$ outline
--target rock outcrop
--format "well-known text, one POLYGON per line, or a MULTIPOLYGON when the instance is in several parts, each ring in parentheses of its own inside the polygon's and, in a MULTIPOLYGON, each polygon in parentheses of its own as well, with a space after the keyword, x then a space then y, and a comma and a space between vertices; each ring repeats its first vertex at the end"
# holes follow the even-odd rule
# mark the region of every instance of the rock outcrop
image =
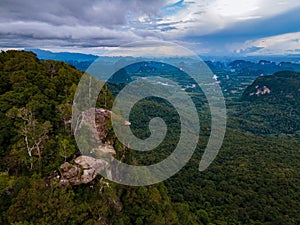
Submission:
MULTIPOLYGON (((109 132, 108 124, 111 117, 112 112, 108 110, 101 108, 92 108, 81 113, 78 119, 77 124, 74 131, 75 135, 81 135, 83 134, 78 133, 83 126, 85 126, 88 128, 87 135, 84 133, 82 137, 86 138, 88 143, 89 143, 90 149, 88 149, 87 155, 80 156, 75 159, 73 164, 66 162, 60 166, 60 185, 76 185, 85 184, 90 182, 100 173, 105 170, 106 174, 109 176, 111 172, 108 167, 109 167, 109 160, 112 158, 106 156, 112 156, 116 154, 116 152, 112 145, 106 140, 107 136, 109 132)), ((131 122, 125 121, 123 126, 129 126, 131 122)))
POLYGON ((89 128, 90 134, 91 134, 90 139, 99 141, 104 141, 109 131, 107 124, 108 120, 110 120, 112 112, 108 110, 101 108, 92 108, 90 109, 85 111, 81 113, 77 121, 77 124, 74 131, 75 135, 85 124, 89 128))
POLYGON ((104 160, 100 159, 96 159, 88 156, 79 156, 74 160, 75 164, 73 165, 67 162, 66 162, 60 166, 61 177, 60 182, 61 185, 75 185, 86 184, 92 181, 98 174, 104 170, 105 170, 109 163, 104 160))

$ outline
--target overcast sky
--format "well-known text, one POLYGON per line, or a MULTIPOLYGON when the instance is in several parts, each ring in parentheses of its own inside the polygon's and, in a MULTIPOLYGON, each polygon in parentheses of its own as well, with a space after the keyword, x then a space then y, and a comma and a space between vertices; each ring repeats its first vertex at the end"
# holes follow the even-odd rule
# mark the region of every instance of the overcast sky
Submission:
POLYGON ((54 51, 68 51, 98 54, 107 49, 112 49, 117 46, 135 41, 152 40, 163 40, 175 42, 191 49, 200 54, 218 55, 237 54, 245 55, 290 54, 300 53, 300 0, 163 0, 49 0, 0 0, 0 49, 15 48, 35 48, 48 49, 54 51))

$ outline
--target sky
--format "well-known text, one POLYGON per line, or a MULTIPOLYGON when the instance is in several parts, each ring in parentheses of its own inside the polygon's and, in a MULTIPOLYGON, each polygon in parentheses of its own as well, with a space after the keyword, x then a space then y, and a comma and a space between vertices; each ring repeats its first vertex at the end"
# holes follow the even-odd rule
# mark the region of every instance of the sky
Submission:
POLYGON ((25 0, 0 0, 0 49, 6 50, 12 48, 39 48, 54 51, 61 51, 78 52, 101 55, 105 50, 110 50, 125 44, 137 41, 168 41, 176 43, 192 50, 201 55, 275 55, 300 54, 300 0, 294 0, 150 0, 25 0))

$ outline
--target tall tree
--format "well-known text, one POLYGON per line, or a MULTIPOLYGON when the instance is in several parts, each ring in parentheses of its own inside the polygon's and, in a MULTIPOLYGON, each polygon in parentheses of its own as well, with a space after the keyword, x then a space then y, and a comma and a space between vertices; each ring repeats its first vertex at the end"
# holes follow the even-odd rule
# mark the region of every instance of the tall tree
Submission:
POLYGON ((66 163, 67 158, 71 156, 71 155, 75 153, 75 147, 67 137, 60 137, 59 140, 59 151, 60 157, 61 155, 64 159, 66 163))
MULTIPOLYGON (((43 142, 47 139, 47 135, 51 128, 51 124, 48 120, 41 124, 34 117, 32 111, 24 107, 18 109, 14 107, 10 110, 9 110, 7 114, 9 117, 21 119, 21 123, 17 123, 17 128, 20 135, 23 136, 27 152, 30 158, 32 158, 34 154, 37 155, 39 160, 41 160, 42 156, 43 142)), ((31 160, 31 169, 33 166, 33 164, 31 160)))
POLYGON ((70 103, 68 102, 61 104, 57 106, 57 108, 61 117, 64 122, 64 131, 66 134, 68 124, 72 123, 71 122, 72 111, 72 107, 70 103))

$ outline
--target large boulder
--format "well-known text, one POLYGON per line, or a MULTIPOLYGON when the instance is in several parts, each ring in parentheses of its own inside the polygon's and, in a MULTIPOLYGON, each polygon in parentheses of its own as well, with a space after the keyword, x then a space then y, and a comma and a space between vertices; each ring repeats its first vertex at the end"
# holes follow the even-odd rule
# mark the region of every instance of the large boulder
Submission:
POLYGON ((60 166, 61 177, 60 182, 61 185, 77 185, 90 183, 98 174, 104 170, 105 170, 109 163, 104 160, 100 159, 96 159, 88 156, 80 156, 74 160, 75 164, 73 165, 67 162, 66 162, 60 166))

